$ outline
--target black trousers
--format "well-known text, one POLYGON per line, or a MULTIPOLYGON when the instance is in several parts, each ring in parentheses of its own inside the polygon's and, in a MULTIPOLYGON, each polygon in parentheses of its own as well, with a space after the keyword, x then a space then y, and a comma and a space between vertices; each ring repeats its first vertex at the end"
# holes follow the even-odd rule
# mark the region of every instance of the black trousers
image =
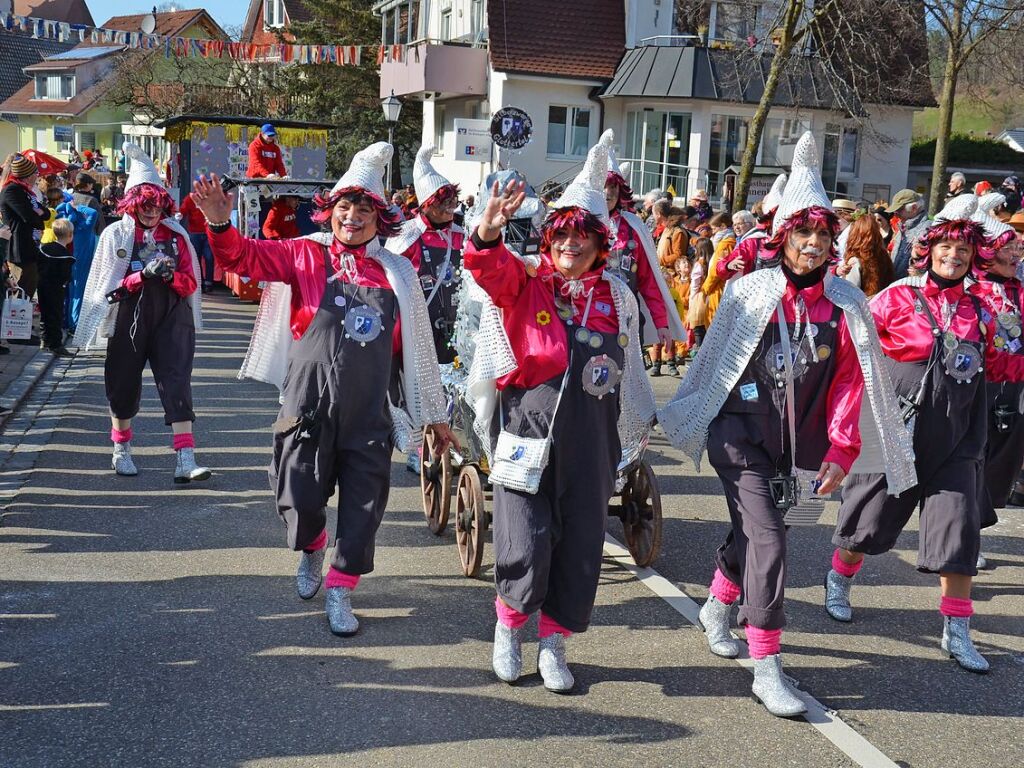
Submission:
POLYGON ((63 316, 66 288, 66 282, 64 275, 68 270, 61 265, 43 263, 39 270, 39 281, 37 291, 40 311, 42 331, 42 344, 48 349, 57 349, 63 345, 63 316))

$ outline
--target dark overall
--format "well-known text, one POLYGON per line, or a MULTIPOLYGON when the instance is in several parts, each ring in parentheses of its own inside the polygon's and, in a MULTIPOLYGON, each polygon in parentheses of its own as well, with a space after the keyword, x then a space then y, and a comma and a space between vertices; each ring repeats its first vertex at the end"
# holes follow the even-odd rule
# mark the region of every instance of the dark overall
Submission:
MULTIPOLYGON (((920 507, 918 570, 925 572, 945 572, 974 576, 980 543, 980 488, 987 429, 987 400, 982 371, 959 383, 946 369, 943 334, 922 295, 917 290, 916 307, 923 307, 936 336, 930 360, 910 363, 887 362, 897 396, 912 397, 923 381, 925 389, 921 408, 915 419, 913 437, 918 485, 896 497, 889 496, 884 474, 851 474, 844 486, 833 544, 847 550, 874 555, 890 551, 915 510, 920 507)), ((970 348, 978 356, 977 365, 985 359, 981 343, 956 339, 956 343, 970 348)), ((974 299, 976 312, 980 313, 978 302, 974 299)))
MULTIPOLYGON (((780 474, 788 475, 793 465, 785 403, 786 379, 779 324, 772 322, 765 328, 761 342, 719 413, 709 426, 708 458, 723 483, 733 528, 716 554, 716 565, 725 577, 741 587, 743 599, 737 620, 762 629, 780 629, 785 625, 784 598, 786 575, 786 532, 782 511, 775 507, 768 481, 780 474)), ((796 467, 819 470, 829 448, 827 398, 835 370, 841 309, 835 306, 828 322, 815 324, 813 338, 805 333, 792 343, 797 444, 796 467), (812 348, 819 359, 817 363, 810 357, 812 348)))
MULTIPOLYGON (((144 366, 149 363, 165 413, 165 424, 195 420, 192 404, 191 380, 195 348, 195 329, 193 312, 188 298, 180 296, 166 281, 156 278, 142 280, 142 288, 117 304, 114 335, 109 339, 104 369, 106 393, 112 415, 119 419, 131 419, 139 412, 144 366)), ((125 275, 142 271, 148 262, 161 257, 173 257, 176 266, 180 258, 190 258, 189 252, 178 254, 178 239, 175 235, 171 240, 157 243, 157 250, 147 256, 141 254, 144 243, 136 243, 125 275)))
POLYGON ((452 238, 453 243, 447 265, 444 260, 449 248, 442 246, 430 246, 420 239, 421 255, 418 275, 425 298, 429 298, 437 286, 437 290, 428 306, 428 310, 438 362, 443 364, 450 363, 455 359, 456 353, 452 345, 452 339, 457 309, 457 292, 459 287, 462 262, 462 250, 456 247, 454 241, 459 236, 449 230, 442 236, 438 230, 439 236, 452 238))
MULTIPOLYGON (((603 341, 597 346, 576 340, 577 326, 569 326, 570 369, 555 419, 549 463, 543 473, 538 494, 532 495, 494 485, 494 515, 495 583, 500 600, 521 613, 530 614, 539 609, 571 632, 584 632, 589 625, 600 574, 606 521, 621 452, 617 423, 619 415, 619 387, 600 398, 584 390, 583 377, 589 374, 588 361, 604 353, 621 369, 625 357, 614 332, 596 335, 603 341)), ((560 375, 531 389, 507 387, 500 395, 506 430, 523 437, 546 437, 564 376, 560 375)), ((499 414, 495 414, 492 430, 496 437, 499 427, 499 414)))
MULTIPOLYGON (((997 522, 995 510, 1005 507, 1024 460, 1024 418, 1021 414, 1021 405, 1024 394, 1024 382, 991 382, 986 385, 989 407, 987 447, 985 453, 982 528, 997 522)), ((1004 286, 1008 308, 1006 314, 1014 316, 1010 322, 1003 322, 1002 311, 996 318, 996 336, 994 342, 1002 354, 1024 355, 1024 336, 1021 332, 1021 299, 1018 288, 1004 286)))
MULTIPOLYGON (((389 494, 392 445, 392 422, 387 401, 387 390, 393 364, 392 337, 396 322, 396 297, 390 289, 359 286, 340 280, 327 284, 316 314, 302 337, 292 345, 283 390, 283 404, 275 427, 273 460, 269 472, 271 489, 275 492, 278 512, 288 527, 288 545, 295 551, 306 547, 319 536, 326 523, 325 506, 337 487, 339 491, 337 538, 331 565, 344 573, 358 575, 373 571, 375 535, 381 522, 389 494)), ((332 273, 326 248, 327 274, 332 273)))

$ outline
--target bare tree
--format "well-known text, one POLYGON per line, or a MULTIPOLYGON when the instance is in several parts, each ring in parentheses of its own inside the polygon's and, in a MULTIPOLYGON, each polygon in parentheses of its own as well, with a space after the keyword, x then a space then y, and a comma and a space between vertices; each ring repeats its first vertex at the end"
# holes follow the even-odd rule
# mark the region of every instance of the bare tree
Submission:
MULTIPOLYGON (((779 0, 775 3, 759 3, 752 0, 738 0, 723 6, 751 6, 761 17, 746 39, 731 42, 736 51, 735 75, 742 93, 752 93, 750 82, 761 84, 754 115, 749 122, 747 141, 734 194, 734 207, 744 207, 762 138, 771 108, 781 102, 794 108, 807 107, 829 109, 857 124, 863 135, 878 143, 894 140, 876 131, 866 105, 909 104, 922 106, 933 102, 925 68, 927 51, 920 0, 779 0)), ((690 27, 695 23, 692 11, 686 19, 690 27)), ((711 46, 722 43, 711 39, 711 46)), ((698 34, 703 33, 698 20, 698 34)))
MULTIPOLYGON (((940 42, 940 54, 942 62, 938 93, 939 115, 928 209, 934 214, 941 206, 947 165, 955 99, 961 76, 973 57, 983 55, 989 43, 998 36, 1016 40, 1024 29, 1024 0, 923 0, 931 29, 940 42)), ((1020 76, 1018 58, 1012 71, 1017 75, 1014 79, 1019 86, 1024 80, 1020 76)))

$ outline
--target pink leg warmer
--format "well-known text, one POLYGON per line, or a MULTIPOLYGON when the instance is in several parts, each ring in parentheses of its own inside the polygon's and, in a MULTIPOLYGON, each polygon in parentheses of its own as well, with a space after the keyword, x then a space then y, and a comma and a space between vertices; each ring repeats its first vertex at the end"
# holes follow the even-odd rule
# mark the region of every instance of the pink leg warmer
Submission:
POLYGON ((740 587, 732 582, 717 568, 714 577, 710 587, 710 591, 718 600, 724 604, 729 605, 733 604, 739 597, 741 592, 740 587))
POLYGON ((328 535, 325 527, 321 532, 308 546, 302 549, 306 552, 310 553, 318 551, 326 546, 328 541, 328 535))
POLYGON ((517 629, 523 626, 529 618, 529 615, 518 611, 505 604, 500 598, 496 598, 495 602, 495 606, 497 618, 503 625, 512 629, 517 629))
POLYGON ((841 575, 848 578, 852 577, 858 573, 864 563, 863 559, 859 562, 855 564, 851 564, 847 563, 840 558, 838 550, 833 553, 832 564, 832 568, 841 575))
POLYGON ((538 637, 542 639, 556 633, 562 634, 563 636, 568 637, 572 635, 572 632, 564 628, 556 621, 552 618, 541 612, 539 620, 538 631, 538 637))
POLYGON ((746 628, 746 634, 750 657, 756 660, 780 653, 782 629, 768 630, 755 627, 748 624, 746 628))
POLYGON ((329 570, 325 582, 325 587, 329 588, 344 587, 354 591, 360 580, 360 576, 355 574, 348 574, 338 570, 332 566, 329 570))
POLYGON ((185 448, 195 448, 195 443, 193 433, 183 433, 173 435, 173 447, 175 451, 185 448))
POLYGON ((120 430, 112 428, 110 435, 112 442, 117 443, 125 443, 131 441, 133 435, 131 427, 125 430, 120 430))
POLYGON ((969 617, 973 615, 973 604, 971 599, 962 599, 943 596, 940 603, 940 612, 943 616, 952 617, 969 617))

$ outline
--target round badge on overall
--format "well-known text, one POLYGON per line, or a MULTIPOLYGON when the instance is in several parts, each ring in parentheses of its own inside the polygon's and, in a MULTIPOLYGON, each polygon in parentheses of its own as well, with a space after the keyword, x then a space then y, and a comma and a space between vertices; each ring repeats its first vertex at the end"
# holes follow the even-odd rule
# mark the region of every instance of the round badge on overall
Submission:
POLYGON ((582 373, 583 379, 582 383, 584 389, 587 393, 602 399, 606 394, 613 392, 621 379, 622 374, 617 364, 606 354, 591 357, 585 365, 582 373))
MULTIPOLYGON (((774 374, 784 376, 785 374, 785 355, 781 342, 770 347, 767 358, 768 369, 774 374)), ((805 357, 802 358, 798 356, 798 349, 791 345, 791 353, 793 372, 794 378, 800 378, 807 370, 807 362, 805 357)))
POLYGON ((604 341, 603 337, 600 333, 592 332, 588 341, 589 346, 594 349, 599 349, 603 345, 604 341))
POLYGON ((953 350, 949 351, 945 358, 945 366, 947 374, 959 383, 970 382, 981 369, 982 361, 981 354, 978 349, 966 342, 960 342, 953 350))
POLYGON ((817 325, 813 323, 809 323, 807 331, 807 335, 813 340, 819 333, 819 329, 817 325))
POLYGON ((629 336, 625 333, 620 333, 617 338, 617 342, 621 349, 627 349, 629 342, 629 336))
POLYGON ((350 309, 346 315, 344 323, 346 334, 350 337, 364 346, 368 343, 373 341, 381 334, 383 327, 380 315, 374 310, 367 306, 360 306, 350 309))
POLYGON ((128 258, 128 251, 124 248, 119 248, 115 251, 118 258, 128 258))
POLYGON ((831 350, 829 346, 825 345, 821 345, 817 347, 817 359, 820 361, 824 361, 828 359, 831 354, 831 350))
POLYGON ((576 341, 582 344, 585 344, 589 342, 590 335, 590 331, 584 327, 581 327, 576 330, 575 335, 576 341))
POLYGON ((997 316, 998 323, 1005 328, 1009 328, 1021 324, 1014 313, 1010 312, 1000 312, 997 316))
POLYGON ((636 249, 637 245, 635 241, 631 239, 626 243, 626 248, 631 251, 636 249))
POLYGON ((1021 335, 1021 330, 1020 326, 1012 326, 1008 331, 1010 337, 1015 338, 1019 338, 1021 335))

